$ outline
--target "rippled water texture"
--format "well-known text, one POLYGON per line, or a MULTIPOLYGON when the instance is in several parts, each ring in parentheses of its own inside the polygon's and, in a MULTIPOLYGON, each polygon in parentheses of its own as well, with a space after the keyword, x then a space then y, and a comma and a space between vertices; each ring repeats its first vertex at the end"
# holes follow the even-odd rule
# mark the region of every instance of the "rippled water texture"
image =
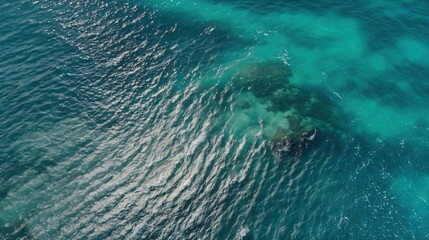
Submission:
POLYGON ((422 239, 429 238, 429 118, 428 110, 429 84, 429 2, 421 0, 333 1, 180 0, 56 1, 0 0, 0 239, 422 239))

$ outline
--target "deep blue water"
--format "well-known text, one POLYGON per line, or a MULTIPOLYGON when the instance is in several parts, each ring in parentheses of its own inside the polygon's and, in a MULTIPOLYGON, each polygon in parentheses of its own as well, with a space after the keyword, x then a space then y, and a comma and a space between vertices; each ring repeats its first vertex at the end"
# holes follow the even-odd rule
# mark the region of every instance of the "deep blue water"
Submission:
POLYGON ((0 0, 0 239, 429 239, 429 21, 429 2, 421 0, 333 1, 182 0, 56 1, 0 0))

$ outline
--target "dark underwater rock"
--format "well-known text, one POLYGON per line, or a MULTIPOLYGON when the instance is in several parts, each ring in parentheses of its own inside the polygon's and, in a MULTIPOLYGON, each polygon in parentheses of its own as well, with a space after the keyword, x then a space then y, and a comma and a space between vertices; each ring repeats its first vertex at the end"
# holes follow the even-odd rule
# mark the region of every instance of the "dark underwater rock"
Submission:
POLYGON ((242 105, 241 103, 240 109, 245 110, 251 108, 251 104, 250 103, 246 101, 246 103, 245 101, 242 105))
POLYGON ((293 132, 299 132, 301 128, 301 124, 303 119, 301 116, 297 115, 290 115, 286 117, 286 118, 289 124, 290 128, 293 132))
POLYGON ((301 138, 301 142, 306 143, 314 141, 317 133, 317 129, 310 129, 312 130, 303 133, 301 138))
POLYGON ((285 154, 294 152, 296 143, 287 137, 285 137, 279 141, 273 142, 271 146, 271 148, 273 152, 276 156, 280 156, 285 155, 285 154))
POLYGON ((275 156, 280 156, 278 157, 284 156, 289 154, 292 155, 298 156, 301 154, 304 149, 308 148, 308 145, 315 140, 317 133, 317 128, 316 130, 315 128, 308 131, 303 132, 300 137, 292 136, 293 137, 285 136, 281 139, 277 139, 271 142, 271 148, 275 156))
POLYGON ((306 97, 304 92, 300 89, 291 85, 287 85, 277 90, 271 95, 268 97, 271 102, 273 111, 286 111, 294 107, 295 108, 301 108, 298 106, 303 106, 306 100, 306 97))
POLYGON ((312 98, 305 104, 305 110, 306 116, 316 119, 318 119, 322 121, 329 122, 330 117, 335 113, 336 109, 332 101, 321 93, 317 94, 312 94, 312 98))
POLYGON ((284 120, 288 122, 288 129, 279 129, 270 137, 271 145, 274 155, 281 156, 288 154, 297 156, 310 145, 314 143, 318 130, 333 132, 343 129, 347 118, 340 113, 332 100, 321 92, 315 91, 306 91, 296 87, 290 86, 292 94, 288 94, 287 90, 282 91, 283 96, 277 92, 270 97, 272 104, 270 111, 278 111, 288 113, 284 120))
POLYGON ((288 78, 289 78, 293 75, 289 66, 280 61, 270 61, 266 62, 261 62, 253 63, 242 69, 238 73, 233 80, 235 86, 241 89, 250 91, 257 97, 266 97, 272 94, 279 89, 287 87, 289 84, 288 78))

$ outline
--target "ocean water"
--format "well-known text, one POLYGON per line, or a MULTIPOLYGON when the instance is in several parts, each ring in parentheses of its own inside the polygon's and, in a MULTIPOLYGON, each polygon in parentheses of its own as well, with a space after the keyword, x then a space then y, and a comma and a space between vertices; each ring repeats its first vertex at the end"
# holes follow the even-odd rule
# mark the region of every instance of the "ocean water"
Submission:
POLYGON ((429 2, 422 0, 331 1, 229 0, 142 0, 94 1, 0 0, 0 239, 429 239, 429 2))

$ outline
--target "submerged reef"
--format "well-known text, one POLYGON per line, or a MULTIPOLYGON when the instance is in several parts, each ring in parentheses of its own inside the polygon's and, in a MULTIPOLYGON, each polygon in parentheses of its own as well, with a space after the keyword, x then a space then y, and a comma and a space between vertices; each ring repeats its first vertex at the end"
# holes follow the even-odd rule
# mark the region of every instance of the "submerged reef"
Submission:
POLYGON ((253 63, 241 69, 238 73, 234 78, 234 85, 238 87, 243 89, 248 90, 257 97, 266 97, 271 95, 277 90, 285 88, 289 85, 288 78, 292 76, 291 69, 286 65, 282 62, 278 61, 270 61, 266 62, 258 63, 253 63))
POLYGON ((310 89, 292 85, 289 79, 293 77, 291 67, 281 61, 268 61, 266 62, 254 62, 240 69, 233 79, 233 83, 234 89, 239 90, 240 94, 238 94, 239 110, 248 115, 248 119, 257 117, 263 120, 264 127, 263 132, 264 136, 268 138, 274 154, 280 156, 288 154, 293 154, 298 155, 315 139, 319 132, 328 131, 336 131, 340 128, 342 117, 339 113, 335 104, 325 93, 316 89, 310 89))

